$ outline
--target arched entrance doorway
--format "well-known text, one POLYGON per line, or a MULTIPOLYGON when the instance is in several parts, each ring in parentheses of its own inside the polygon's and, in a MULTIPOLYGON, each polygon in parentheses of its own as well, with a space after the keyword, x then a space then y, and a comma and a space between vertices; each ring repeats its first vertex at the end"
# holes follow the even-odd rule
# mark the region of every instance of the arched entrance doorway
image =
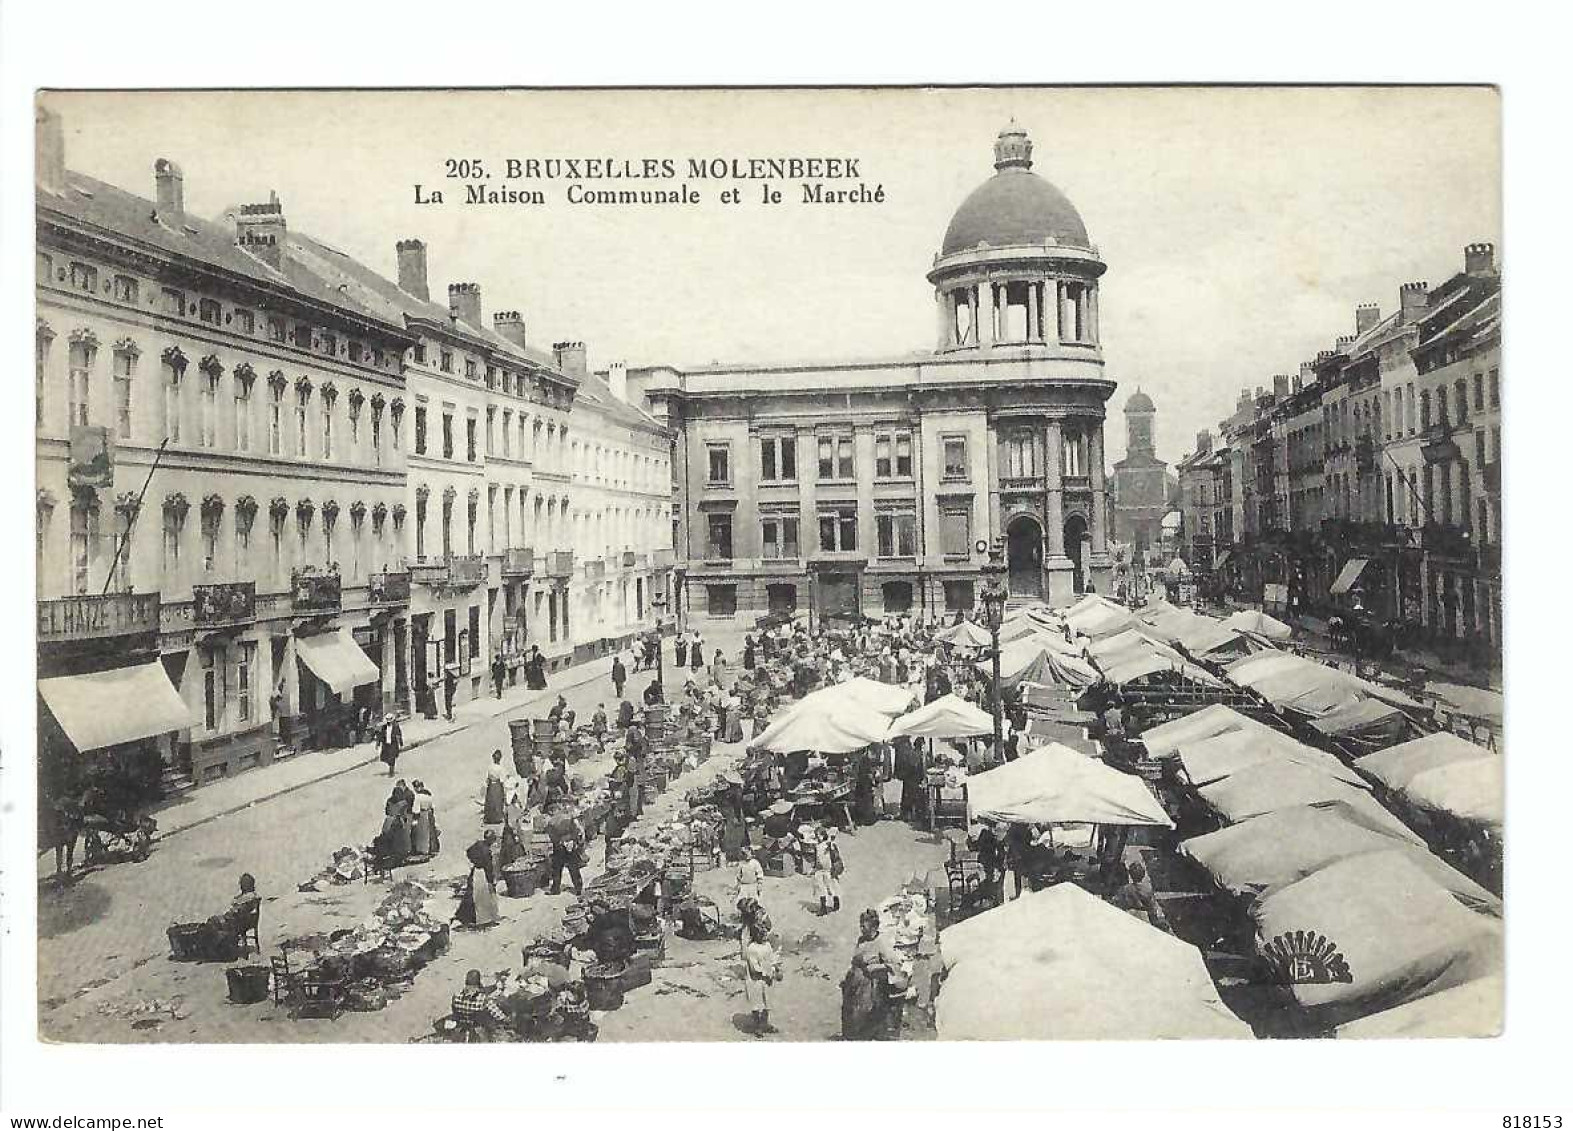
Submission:
POLYGON ((1063 529, 1065 551, 1073 566, 1073 590, 1077 595, 1085 592, 1087 576, 1086 565, 1086 543, 1088 539, 1088 528, 1086 519, 1081 514, 1072 514, 1065 519, 1063 529))
POLYGON ((1009 592, 1014 596, 1043 596, 1042 566, 1043 562, 1043 541, 1041 528, 1035 518, 1021 514, 1011 521, 1007 528, 1007 556, 1009 592))

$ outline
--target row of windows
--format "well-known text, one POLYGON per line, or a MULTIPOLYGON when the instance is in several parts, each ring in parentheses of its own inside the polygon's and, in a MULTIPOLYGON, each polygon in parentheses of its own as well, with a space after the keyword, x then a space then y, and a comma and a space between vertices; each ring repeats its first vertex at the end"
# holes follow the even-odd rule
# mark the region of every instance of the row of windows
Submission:
MULTIPOLYGON (((916 516, 914 512, 882 511, 875 514, 875 555, 882 559, 915 558, 918 554, 916 516)), ((852 553, 859 549, 859 516, 856 507, 837 506, 816 512, 819 551, 827 553, 852 553)), ((800 520, 795 514, 760 518, 760 542, 762 558, 795 560, 801 557, 800 520)), ((940 551, 948 557, 966 557, 971 551, 971 510, 959 507, 940 510, 940 551)), ((713 511, 707 515, 705 557, 709 560, 723 561, 733 559, 733 514, 713 511)))
MULTIPOLYGON (((277 315, 266 315, 263 326, 268 341, 376 368, 386 368, 392 360, 383 349, 301 321, 293 321, 277 315)), ((169 317, 194 319, 229 333, 252 336, 258 333, 257 315, 253 310, 235 304, 226 308, 219 300, 208 297, 191 298, 180 288, 161 286, 150 296, 148 305, 169 317)), ((52 255, 39 252, 36 265, 39 279, 53 281, 94 297, 106 296, 129 305, 139 305, 143 282, 130 275, 105 272, 106 279, 101 286, 99 269, 94 265, 74 260, 56 269, 52 255)))
MULTIPOLYGON (((494 364, 484 364, 484 386, 487 390, 532 400, 530 378, 525 374, 494 364)), ((458 354, 451 348, 439 344, 436 348, 436 369, 445 374, 456 375, 461 365, 464 377, 471 381, 480 381, 482 377, 482 362, 474 356, 458 354)), ((426 366, 432 350, 426 341, 420 341, 409 350, 409 360, 416 365, 426 366)), ((547 403, 557 407, 565 407, 566 398, 553 390, 538 388, 547 403)))
POLYGON ((1415 382, 1410 382, 1404 387, 1385 391, 1383 396, 1392 427, 1384 434, 1390 440, 1428 429, 1432 426, 1434 406, 1436 424, 1454 427, 1468 422, 1471 411, 1482 412, 1500 407, 1500 386, 1499 369, 1493 368, 1488 371, 1475 372, 1470 379, 1460 377, 1453 382, 1451 389, 1444 387, 1420 390, 1417 412, 1415 382))
MULTIPOLYGON (((258 374, 249 362, 240 364, 227 373, 212 355, 199 362, 196 375, 188 377, 189 359, 175 346, 160 353, 158 383, 138 392, 142 350, 132 339, 123 339, 113 347, 107 425, 118 440, 136 440, 139 396, 156 397, 156 426, 148 431, 172 444, 246 452, 264 449, 269 455, 381 465, 386 448, 399 450, 403 402, 374 391, 369 398, 356 386, 345 395, 342 424, 338 388, 330 380, 318 388, 304 375, 291 384, 281 371, 272 371, 258 389, 258 374), (259 400, 262 404, 261 437, 254 437, 259 400)), ((85 426, 100 422, 103 409, 97 390, 100 347, 90 330, 71 333, 67 359, 67 426, 85 426)), ((45 394, 53 334, 41 327, 36 339, 35 370, 36 426, 45 427, 45 394)))

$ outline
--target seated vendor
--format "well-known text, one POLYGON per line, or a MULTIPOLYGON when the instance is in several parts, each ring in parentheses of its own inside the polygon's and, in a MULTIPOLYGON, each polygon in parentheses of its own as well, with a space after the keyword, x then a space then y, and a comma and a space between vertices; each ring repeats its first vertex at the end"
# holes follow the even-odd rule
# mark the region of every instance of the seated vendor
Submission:
POLYGON ((452 999, 452 1016, 461 1026, 477 1030, 489 1036, 510 1026, 510 1020, 498 1001, 494 992, 490 992, 482 986, 481 974, 478 969, 471 969, 466 975, 465 987, 452 999))
POLYGON ((634 935, 628 910, 612 907, 602 899, 590 900, 586 941, 600 963, 604 965, 623 966, 635 951, 634 935))
POLYGON ((805 855, 794 819, 795 807, 790 801, 779 800, 766 809, 762 828, 764 853, 771 855, 785 854, 793 860, 795 870, 801 870, 805 855))
POLYGON ((542 779, 542 787, 544 794, 544 805, 548 808, 560 801, 567 799, 570 793, 570 789, 566 769, 566 756, 559 752, 552 755, 550 766, 542 779))

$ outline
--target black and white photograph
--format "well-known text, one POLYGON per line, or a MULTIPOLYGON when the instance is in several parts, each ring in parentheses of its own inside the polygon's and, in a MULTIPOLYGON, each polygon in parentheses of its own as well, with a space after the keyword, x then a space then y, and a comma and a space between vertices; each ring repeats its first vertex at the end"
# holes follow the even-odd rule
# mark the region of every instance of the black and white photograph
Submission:
POLYGON ((1504 1029, 1502 239, 1500 94, 1487 86, 38 92, 34 118, 38 1038, 60 1044, 746 1043, 1494 1037, 1504 1029))

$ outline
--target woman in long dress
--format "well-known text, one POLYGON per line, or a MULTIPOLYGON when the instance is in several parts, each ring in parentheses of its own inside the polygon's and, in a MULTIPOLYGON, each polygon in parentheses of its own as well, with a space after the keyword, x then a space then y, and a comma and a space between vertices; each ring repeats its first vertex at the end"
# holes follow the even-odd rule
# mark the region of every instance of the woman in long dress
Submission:
POLYGON ((416 780, 413 784, 415 796, 411 840, 411 852, 414 857, 428 858, 435 855, 438 849, 438 841, 432 795, 422 781, 416 780))
POLYGON ((387 866, 392 867, 404 864, 411 854, 411 827, 409 803, 401 796, 390 796, 385 806, 385 820, 376 842, 377 852, 387 866))
POLYGON ((742 702, 734 693, 728 697, 724 705, 725 721, 723 741, 730 743, 741 743, 744 739, 742 720, 742 702))
POLYGON ((691 671, 698 673, 704 666, 704 648, 702 636, 696 631, 689 647, 689 659, 691 671))
POLYGON ((851 958, 850 966, 841 983, 842 999, 842 1040, 871 1040, 878 1035, 882 1027, 882 1012, 885 1002, 884 984, 886 980, 883 943, 880 937, 880 922, 877 912, 867 909, 860 916, 860 936, 851 958))
POLYGON ((484 928, 496 924, 500 918, 493 877, 495 868, 493 849, 496 833, 488 829, 481 840, 471 845, 466 854, 471 866, 465 893, 455 916, 461 924, 477 928, 484 928))
POLYGON ((710 665, 710 672, 712 684, 718 687, 724 683, 727 672, 727 666, 721 649, 716 649, 713 653, 710 665))
POLYGON ((540 690, 547 688, 544 659, 537 645, 532 647, 529 657, 525 662, 526 679, 528 688, 532 690, 540 690))
POLYGON ((485 786, 483 809, 483 824, 490 825, 503 824, 505 815, 506 792, 503 780, 504 775, 501 750, 494 751, 485 786))

